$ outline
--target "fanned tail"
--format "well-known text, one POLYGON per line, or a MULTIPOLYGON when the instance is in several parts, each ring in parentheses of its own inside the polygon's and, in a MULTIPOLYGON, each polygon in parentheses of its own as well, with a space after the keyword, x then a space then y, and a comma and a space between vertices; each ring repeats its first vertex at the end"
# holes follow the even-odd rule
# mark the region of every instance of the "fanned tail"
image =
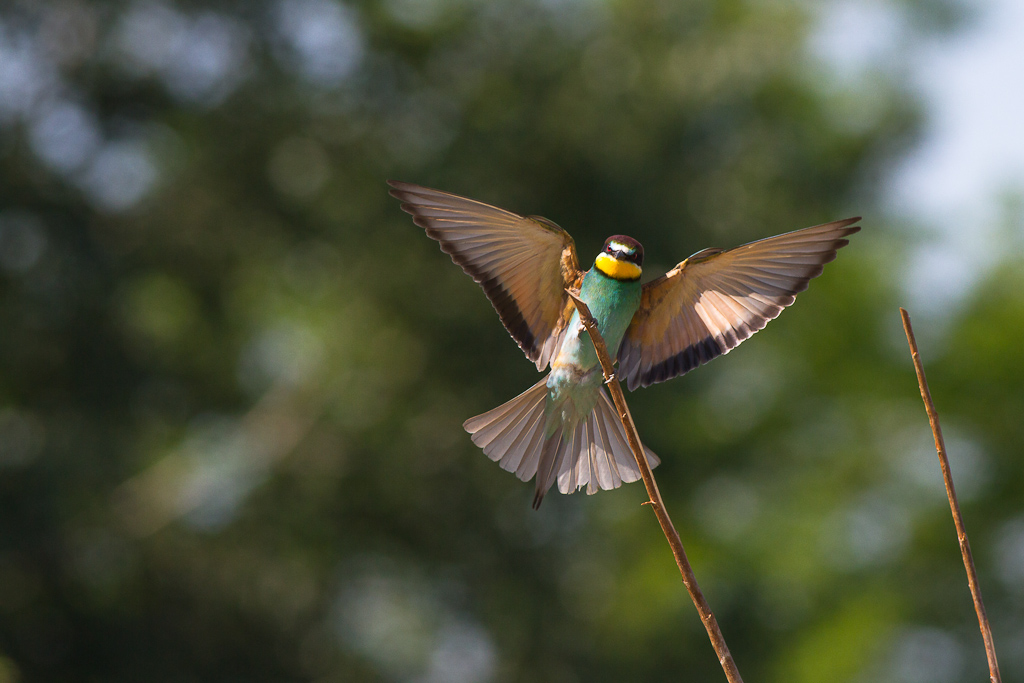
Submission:
MULTIPOLYGON (((619 418, 605 390, 601 388, 594 408, 586 417, 572 426, 559 424, 546 436, 545 403, 548 395, 545 378, 534 386, 501 406, 466 421, 463 426, 488 457, 525 482, 537 475, 533 507, 537 510, 556 479, 560 493, 571 493, 586 485, 588 495, 639 480, 640 474, 619 418)), ((652 469, 660 463, 659 458, 645 446, 643 450, 652 469)))
POLYGON ((503 469, 515 473, 520 480, 529 481, 537 471, 544 434, 544 412, 547 390, 545 378, 523 393, 498 407, 465 421, 463 427, 469 432, 474 443, 479 446, 490 459, 498 462, 503 469))

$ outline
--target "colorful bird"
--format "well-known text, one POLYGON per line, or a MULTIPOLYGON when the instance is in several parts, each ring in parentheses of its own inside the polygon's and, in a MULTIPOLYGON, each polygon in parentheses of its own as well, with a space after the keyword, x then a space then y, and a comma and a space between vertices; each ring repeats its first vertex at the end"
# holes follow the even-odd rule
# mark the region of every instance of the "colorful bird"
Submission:
MULTIPOLYGON (((390 192, 452 259, 483 288, 507 330, 540 372, 550 365, 550 373, 531 388, 501 406, 466 421, 463 426, 488 457, 526 482, 536 476, 534 506, 535 510, 556 480, 561 493, 570 493, 586 485, 588 493, 616 488, 641 477, 618 417, 605 389, 597 354, 566 291, 572 289, 589 307, 611 354, 619 359, 618 375, 632 390, 676 377, 731 350, 779 315, 849 240, 844 238, 860 230, 855 217, 763 239, 732 249, 704 249, 658 278, 641 286, 644 249, 637 240, 620 234, 608 238, 590 270, 581 272, 573 240, 567 232, 549 220, 535 216, 524 217, 478 201, 403 182, 389 181, 390 192)), ((652 468, 661 461, 645 446, 645 454, 652 468)))

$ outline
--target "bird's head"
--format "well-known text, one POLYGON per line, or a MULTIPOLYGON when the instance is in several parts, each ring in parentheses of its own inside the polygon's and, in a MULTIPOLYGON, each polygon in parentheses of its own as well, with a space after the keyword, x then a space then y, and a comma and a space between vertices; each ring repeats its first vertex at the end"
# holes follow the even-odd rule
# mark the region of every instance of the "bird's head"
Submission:
POLYGON ((600 272, 608 277, 622 281, 634 281, 639 279, 642 273, 642 266, 644 255, 643 246, 633 238, 623 235, 615 235, 608 238, 605 243, 602 251, 595 260, 595 266, 600 272))

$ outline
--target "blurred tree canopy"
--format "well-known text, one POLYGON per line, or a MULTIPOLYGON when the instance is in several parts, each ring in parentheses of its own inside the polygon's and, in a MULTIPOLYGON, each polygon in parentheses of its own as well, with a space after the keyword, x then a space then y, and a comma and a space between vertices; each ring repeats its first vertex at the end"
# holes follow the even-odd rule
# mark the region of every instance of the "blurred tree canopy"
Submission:
MULTIPOLYGON (((410 681, 425 683, 722 680, 722 674, 638 484, 592 496, 550 496, 539 514, 528 509, 532 490, 488 461, 461 430, 461 422, 528 388, 536 377, 478 289, 387 197, 385 178, 413 181, 552 219, 571 231, 586 262, 609 234, 627 232, 644 243, 653 275, 706 246, 726 246, 863 212, 865 229, 788 312, 729 356, 676 381, 629 395, 642 435, 665 462, 655 473, 740 669, 749 681, 958 681, 985 677, 983 652, 896 306, 909 233, 886 224, 876 204, 885 170, 915 140, 920 108, 896 70, 849 81, 834 78, 806 47, 816 16, 801 0, 382 0, 178 0, 12 0, 0 8, 0 681, 410 681)), ((922 350, 949 444, 1006 680, 1024 680, 1024 427, 1024 371, 1018 341, 1024 334, 1024 281, 1008 262, 940 325, 922 350)), ((944 2, 900 2, 923 32, 950 25, 956 12, 944 2)))

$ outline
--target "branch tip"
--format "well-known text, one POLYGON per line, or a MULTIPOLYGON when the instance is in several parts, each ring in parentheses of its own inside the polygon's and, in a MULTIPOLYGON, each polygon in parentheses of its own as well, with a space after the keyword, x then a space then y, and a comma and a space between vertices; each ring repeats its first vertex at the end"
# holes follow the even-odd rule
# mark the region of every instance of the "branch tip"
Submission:
POLYGON ((908 312, 900 306, 900 312, 908 342, 922 398, 932 431, 960 547, 971 593, 979 623, 979 628, 983 639, 990 672, 990 682, 995 683, 1002 683, 991 628, 982 599, 975 566, 954 485, 936 409, 930 393, 908 312))

